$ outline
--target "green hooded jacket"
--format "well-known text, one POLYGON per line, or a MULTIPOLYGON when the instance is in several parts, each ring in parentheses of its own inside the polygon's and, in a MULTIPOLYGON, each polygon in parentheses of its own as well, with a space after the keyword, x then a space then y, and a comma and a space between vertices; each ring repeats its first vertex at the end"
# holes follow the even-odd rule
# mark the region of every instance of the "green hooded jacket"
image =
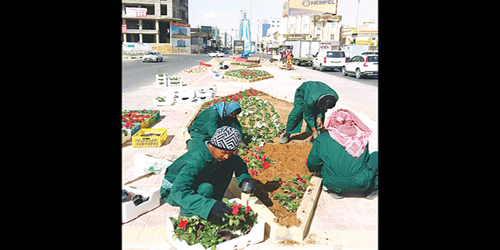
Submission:
POLYGON ((378 188, 378 152, 374 152, 369 155, 368 145, 358 159, 352 156, 336 141, 330 137, 329 133, 323 133, 318 136, 314 142, 313 146, 307 160, 307 166, 310 172, 317 172, 321 171, 324 186, 338 193, 342 192, 361 191, 365 191, 368 189, 374 189, 378 188))
POLYGON ((243 179, 252 177, 248 174, 246 163, 237 155, 233 154, 227 160, 220 162, 212 157, 207 146, 203 145, 195 148, 180 157, 169 166, 166 171, 160 192, 161 198, 172 206, 180 206, 182 213, 186 216, 198 215, 206 220, 216 200, 222 200, 224 194, 231 180, 234 173, 237 178, 239 185, 243 179), (210 183, 213 187, 213 198, 207 198, 197 193, 198 187, 203 183, 210 183))

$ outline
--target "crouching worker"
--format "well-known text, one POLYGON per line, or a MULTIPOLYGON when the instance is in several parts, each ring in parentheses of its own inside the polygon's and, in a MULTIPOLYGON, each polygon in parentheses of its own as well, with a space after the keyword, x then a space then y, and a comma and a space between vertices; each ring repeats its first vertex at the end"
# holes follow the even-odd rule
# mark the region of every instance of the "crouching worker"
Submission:
POLYGON ((287 120, 286 131, 279 141, 282 145, 290 141, 290 135, 296 133, 301 133, 302 121, 305 120, 307 125, 306 130, 312 134, 312 141, 317 138, 321 129, 323 128, 324 115, 327 110, 333 108, 336 104, 339 98, 335 90, 322 82, 318 81, 307 81, 296 89, 294 99, 294 107, 290 113, 287 120))
POLYGON ((307 166, 310 172, 321 172, 323 179, 323 186, 327 188, 327 192, 334 198, 344 198, 342 193, 349 192, 363 192, 367 199, 374 199, 378 193, 378 152, 369 153, 368 146, 368 139, 372 132, 355 114, 348 110, 344 109, 338 109, 332 113, 326 124, 327 133, 320 134, 314 142, 313 146, 307 160, 307 166))
MULTIPOLYGON (((227 103, 218 103, 209 108, 206 109, 200 113, 188 129, 188 131, 192 139, 187 141, 187 146, 188 150, 198 147, 204 142, 209 140, 213 135, 217 129, 223 126, 229 126, 237 129, 241 137, 243 136, 242 128, 236 116, 241 112, 241 106, 236 102, 231 102, 227 103)), ((242 143, 241 138, 239 143, 242 143)))
POLYGON ((234 173, 243 192, 249 193, 253 192, 255 185, 253 181, 248 173, 246 163, 237 155, 232 152, 237 149, 240 138, 239 133, 235 128, 224 126, 216 130, 212 138, 201 146, 195 148, 180 157, 168 167, 164 177, 160 191, 161 198, 172 206, 181 206, 181 216, 189 216, 197 215, 205 219, 214 214, 225 217, 224 213, 230 212, 230 208, 221 201, 234 173))

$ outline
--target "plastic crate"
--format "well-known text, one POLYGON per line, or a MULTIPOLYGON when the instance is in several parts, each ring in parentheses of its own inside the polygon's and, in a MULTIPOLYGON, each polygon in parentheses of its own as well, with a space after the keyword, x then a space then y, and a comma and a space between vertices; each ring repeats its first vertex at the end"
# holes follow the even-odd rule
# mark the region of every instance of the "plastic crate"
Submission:
POLYGON ((159 129, 142 129, 137 132, 133 137, 132 135, 132 146, 135 148, 156 147, 160 147, 166 141, 167 137, 167 129, 161 128, 157 128, 159 129), (153 136, 142 136, 142 135, 147 133, 151 133, 160 134, 159 136, 151 135, 153 136))
MULTIPOLYGON (((134 126, 131 129, 131 136, 138 132, 140 128, 140 123, 133 123, 134 126)), ((127 123, 122 122, 122 125, 124 125, 127 123)))

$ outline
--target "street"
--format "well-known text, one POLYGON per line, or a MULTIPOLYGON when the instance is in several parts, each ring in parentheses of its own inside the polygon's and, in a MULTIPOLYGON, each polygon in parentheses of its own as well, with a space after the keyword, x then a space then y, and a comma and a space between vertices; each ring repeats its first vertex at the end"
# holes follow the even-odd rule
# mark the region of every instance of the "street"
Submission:
MULTIPOLYGON (((198 65, 200 60, 207 62, 212 58, 206 54, 193 54, 189 55, 170 55, 164 56, 164 62, 143 62, 139 59, 126 60, 122 60, 122 93, 133 91, 143 86, 152 85, 155 81, 155 74, 167 72, 171 77, 183 70, 198 65)), ((340 71, 334 71, 328 70, 322 72, 324 73, 365 84, 378 87, 378 77, 372 77, 368 78, 356 79, 354 75, 343 76, 340 71)), ((269 60, 272 56, 264 54, 262 57, 269 60)), ((302 67, 311 69, 311 66, 295 66, 293 67, 302 67)), ((254 53, 254 57, 260 57, 260 53, 254 53)), ((226 54, 225 57, 229 57, 233 55, 226 54)))
POLYGON ((199 64, 200 60, 207 62, 212 58, 205 54, 198 55, 196 54, 191 55, 168 55, 164 56, 163 62, 143 62, 139 59, 122 60, 122 93, 133 91, 141 87, 153 84, 155 81, 155 74, 167 72, 171 77, 181 72, 182 70, 187 69, 199 64))
MULTIPOLYGON (((335 70, 336 71, 330 70, 326 70, 322 72, 325 73, 346 79, 373 86, 378 87, 378 76, 372 77, 366 77, 359 79, 358 79, 353 75, 355 74, 350 74, 347 76, 343 76, 341 71, 335 70)), ((310 66, 296 66, 296 65, 293 67, 306 67, 304 68, 312 69, 312 67, 310 66)), ((321 72, 317 69, 315 71, 321 72)))

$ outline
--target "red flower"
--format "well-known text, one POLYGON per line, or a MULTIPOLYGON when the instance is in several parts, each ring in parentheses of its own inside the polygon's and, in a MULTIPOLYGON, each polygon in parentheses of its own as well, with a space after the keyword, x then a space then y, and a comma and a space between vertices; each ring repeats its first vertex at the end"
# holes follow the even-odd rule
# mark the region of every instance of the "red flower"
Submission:
POLYGON ((181 219, 179 223, 179 227, 182 229, 186 229, 186 224, 189 222, 187 220, 181 219))
POLYGON ((233 205, 232 208, 232 212, 230 212, 234 215, 237 215, 239 211, 239 209, 241 206, 241 204, 237 204, 239 205, 233 205))
POLYGON ((245 211, 245 213, 249 213, 251 211, 251 207, 250 206, 246 206, 245 211))
POLYGON ((247 171, 250 173, 248 174, 252 175, 256 175, 258 172, 252 169, 247 171))
POLYGON ((269 163, 264 161, 262 165, 263 169, 265 170, 269 168, 269 163))

